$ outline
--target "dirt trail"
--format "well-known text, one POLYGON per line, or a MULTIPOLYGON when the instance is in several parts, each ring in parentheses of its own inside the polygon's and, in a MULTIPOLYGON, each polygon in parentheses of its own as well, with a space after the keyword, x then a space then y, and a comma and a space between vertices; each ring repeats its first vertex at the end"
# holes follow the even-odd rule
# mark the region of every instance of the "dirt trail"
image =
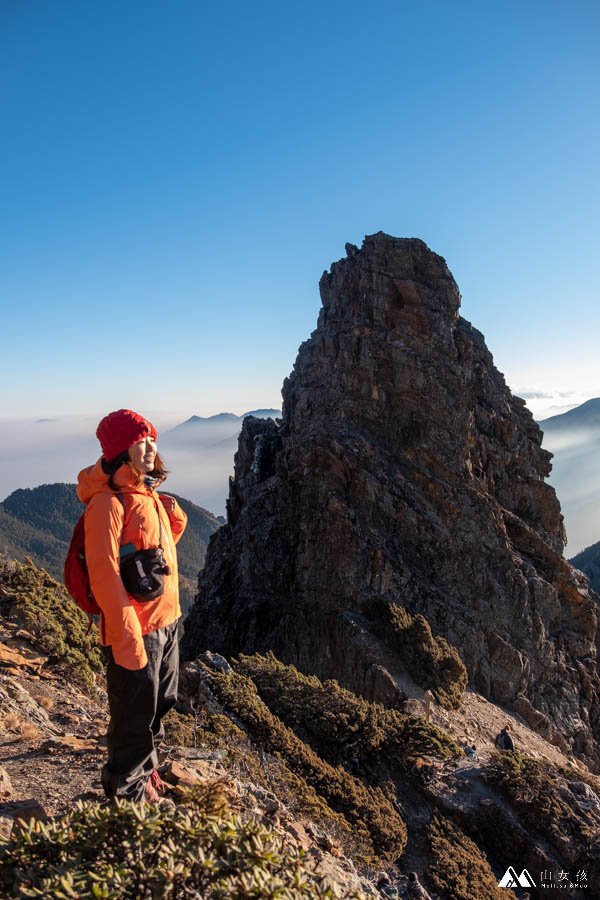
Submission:
POLYGON ((15 803, 36 799, 50 816, 59 813, 71 807, 76 798, 102 797, 99 777, 105 751, 104 746, 107 720, 105 692, 99 686, 97 698, 89 697, 75 685, 46 667, 46 659, 38 654, 25 632, 3 625, 0 641, 0 765, 8 774, 12 789, 0 797, 0 823, 6 830, 15 803))
MULTIPOLYGON (((434 701, 431 704, 431 722, 446 732, 463 748, 466 744, 476 744, 476 761, 484 765, 493 754, 495 737, 504 726, 509 723, 516 749, 533 757, 558 766, 570 765, 587 773, 587 767, 574 757, 563 753, 560 749, 532 730, 516 713, 491 702, 472 689, 467 689, 463 696, 461 707, 456 710, 446 710, 434 701)), ((408 698, 407 711, 420 715, 426 715, 425 691, 410 679, 407 673, 394 672, 394 679, 398 686, 408 698)))
POLYGON ((565 755, 561 750, 530 729, 515 713, 493 704, 475 691, 466 690, 460 710, 448 711, 437 705, 433 707, 431 721, 447 732, 462 746, 465 742, 476 745, 477 758, 482 764, 488 761, 494 749, 494 739, 502 728, 509 723, 516 749, 529 755, 557 766, 569 765, 587 772, 587 768, 574 757, 565 755))

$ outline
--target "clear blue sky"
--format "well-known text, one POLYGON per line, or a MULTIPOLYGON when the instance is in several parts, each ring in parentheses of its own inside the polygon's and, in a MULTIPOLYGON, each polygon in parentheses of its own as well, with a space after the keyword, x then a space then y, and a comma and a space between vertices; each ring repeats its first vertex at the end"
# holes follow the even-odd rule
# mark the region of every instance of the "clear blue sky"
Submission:
POLYGON ((99 412, 124 405, 202 414, 280 404, 280 384, 291 369, 298 347, 315 326, 319 305, 317 282, 323 270, 344 254, 344 244, 381 229, 399 236, 419 236, 447 259, 463 293, 463 313, 483 334, 512 387, 600 395, 598 268, 599 53, 600 6, 591 0, 509 0, 499 3, 433 1, 204 3, 199 0, 69 0, 4 0, 0 5, 1 192, 0 215, 3 403, 0 416, 99 412))

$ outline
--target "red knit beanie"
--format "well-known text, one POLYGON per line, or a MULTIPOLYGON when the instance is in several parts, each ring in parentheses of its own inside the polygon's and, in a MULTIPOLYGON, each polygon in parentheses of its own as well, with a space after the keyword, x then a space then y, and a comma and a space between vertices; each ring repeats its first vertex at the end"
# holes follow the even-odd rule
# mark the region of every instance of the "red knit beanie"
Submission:
POLYGON ((122 409, 110 413, 102 419, 97 428, 96 435, 100 442, 104 459, 109 462, 127 450, 134 444, 149 434, 156 441, 157 435, 155 427, 147 420, 132 410, 122 409))

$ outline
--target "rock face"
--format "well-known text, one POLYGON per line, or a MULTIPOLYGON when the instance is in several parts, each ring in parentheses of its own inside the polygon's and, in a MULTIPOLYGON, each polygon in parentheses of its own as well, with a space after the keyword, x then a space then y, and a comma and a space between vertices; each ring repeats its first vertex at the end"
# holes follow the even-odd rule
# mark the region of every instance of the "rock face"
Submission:
POLYGON ((600 762, 599 684, 596 666, 596 595, 588 591, 586 580, 562 557, 565 535, 556 492, 543 481, 551 469, 549 453, 541 448, 541 433, 522 400, 512 396, 487 349, 482 335, 459 315, 460 292, 444 260, 416 239, 399 239, 380 233, 367 237, 361 249, 347 244, 347 258, 335 263, 319 282, 323 306, 316 330, 300 348, 292 374, 284 381, 282 420, 247 418, 241 431, 230 492, 227 523, 212 537, 195 605, 187 621, 183 650, 189 658, 206 649, 227 654, 272 650, 282 660, 387 704, 401 703, 403 661, 387 638, 389 606, 395 604, 425 616, 434 631, 458 648, 467 667, 471 685, 496 702, 514 707, 534 729, 588 761, 600 762))

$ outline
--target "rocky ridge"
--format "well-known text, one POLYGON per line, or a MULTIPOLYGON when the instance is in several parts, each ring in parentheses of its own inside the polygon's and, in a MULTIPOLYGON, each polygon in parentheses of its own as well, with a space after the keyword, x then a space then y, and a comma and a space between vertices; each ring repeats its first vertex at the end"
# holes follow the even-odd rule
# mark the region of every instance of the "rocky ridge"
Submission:
POLYGON ((471 686, 495 703, 511 708, 531 727, 553 743, 598 768, 599 762, 599 684, 596 662, 597 600, 584 577, 563 558, 565 536, 558 498, 545 480, 551 469, 550 454, 541 447, 541 433, 523 401, 511 394, 480 333, 459 315, 460 293, 444 260, 416 239, 399 239, 380 233, 367 237, 361 249, 347 244, 347 255, 320 279, 322 306, 316 330, 300 348, 292 374, 284 382, 281 420, 246 418, 240 437, 228 504, 228 522, 211 539, 197 601, 187 621, 185 647, 189 658, 208 648, 229 655, 273 650, 278 658, 322 679, 333 678, 367 698, 398 707, 411 693, 409 668, 395 638, 392 611, 399 608, 457 648, 467 669, 471 686))

